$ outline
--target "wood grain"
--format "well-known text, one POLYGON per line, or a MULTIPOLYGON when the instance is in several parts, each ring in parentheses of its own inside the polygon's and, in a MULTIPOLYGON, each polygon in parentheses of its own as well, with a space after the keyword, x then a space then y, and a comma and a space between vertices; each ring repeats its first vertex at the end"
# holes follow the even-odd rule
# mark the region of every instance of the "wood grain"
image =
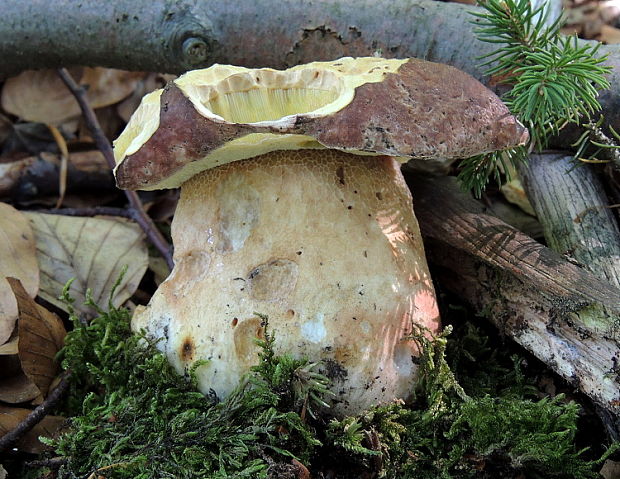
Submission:
POLYGON ((418 177, 410 180, 414 201, 414 209, 418 218, 435 279, 443 286, 467 300, 483 315, 494 323, 502 332, 515 340, 589 397, 612 417, 611 432, 617 435, 620 430, 620 350, 619 346, 620 290, 605 282, 486 212, 483 206, 461 191, 454 178, 427 179, 418 177))
POLYGON ((546 241, 550 248, 573 259, 596 276, 620 288, 620 234, 615 216, 610 208, 603 184, 592 167, 574 160, 572 155, 560 154, 547 154, 545 155, 531 155, 529 163, 520 165, 519 170, 524 187, 542 225, 546 241))

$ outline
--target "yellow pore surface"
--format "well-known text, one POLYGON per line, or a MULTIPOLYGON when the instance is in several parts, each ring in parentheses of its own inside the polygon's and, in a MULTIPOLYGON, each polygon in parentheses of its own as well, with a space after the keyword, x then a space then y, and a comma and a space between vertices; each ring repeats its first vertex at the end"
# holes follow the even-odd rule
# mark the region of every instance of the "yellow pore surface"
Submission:
POLYGON ((373 57, 353 58, 349 57, 330 62, 317 62, 296 66, 284 71, 266 68, 262 69, 251 69, 221 65, 215 65, 207 69, 190 71, 174 82, 192 102, 200 113, 207 117, 216 116, 228 122, 237 123, 252 123, 276 121, 290 115, 311 113, 318 116, 328 114, 339 110, 348 104, 354 98, 354 89, 363 84, 382 81, 385 72, 394 73, 408 60, 389 60, 373 57))

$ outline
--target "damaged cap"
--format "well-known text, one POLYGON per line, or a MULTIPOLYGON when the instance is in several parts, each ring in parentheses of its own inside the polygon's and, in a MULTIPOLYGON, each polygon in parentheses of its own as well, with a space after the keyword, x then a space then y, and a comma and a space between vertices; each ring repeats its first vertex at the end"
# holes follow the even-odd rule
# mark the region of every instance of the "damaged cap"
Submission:
POLYGON ((148 190, 177 187, 200 171, 273 151, 312 148, 327 148, 362 154, 391 155, 403 162, 413 158, 463 158, 522 145, 528 138, 527 130, 515 119, 497 96, 468 74, 450 66, 417 59, 394 60, 368 57, 306 64, 283 71, 215 65, 207 69, 192 71, 145 97, 124 131, 115 143, 117 185, 124 189, 148 190))

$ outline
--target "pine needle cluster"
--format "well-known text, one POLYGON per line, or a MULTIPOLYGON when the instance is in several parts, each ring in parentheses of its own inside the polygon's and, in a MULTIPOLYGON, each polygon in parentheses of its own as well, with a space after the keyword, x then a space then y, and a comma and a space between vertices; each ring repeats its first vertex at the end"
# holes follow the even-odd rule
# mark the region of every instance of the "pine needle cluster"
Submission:
MULTIPOLYGON (((602 65, 606 58, 598 53, 598 45, 580 45, 575 36, 564 36, 560 34, 561 18, 547 25, 548 11, 545 5, 533 9, 530 0, 484 0, 480 5, 483 10, 474 12, 477 38, 484 42, 496 44, 497 48, 485 56, 483 66, 488 67, 486 72, 495 82, 510 85, 511 89, 502 97, 510 110, 529 130, 531 139, 530 149, 540 149, 545 147, 548 137, 556 134, 566 125, 587 123, 601 108, 597 98, 599 90, 609 88, 609 83, 605 76, 610 72, 610 68, 602 65)), ((526 158, 528 148, 519 148, 509 152, 502 152, 470 158, 463 162, 460 177, 465 187, 473 189, 478 197, 491 176, 499 179, 498 165, 508 161, 514 165, 526 158)))

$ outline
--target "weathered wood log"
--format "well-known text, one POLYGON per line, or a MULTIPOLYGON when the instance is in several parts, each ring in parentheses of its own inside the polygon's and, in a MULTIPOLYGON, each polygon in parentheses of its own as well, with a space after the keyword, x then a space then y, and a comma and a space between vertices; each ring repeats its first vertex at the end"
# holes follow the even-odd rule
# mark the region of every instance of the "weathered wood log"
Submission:
POLYGON ((620 435, 620 290, 603 281, 486 212, 484 206, 464 193, 452 178, 410 178, 414 205, 435 277, 441 284, 472 304, 474 308, 494 323, 501 331, 531 352, 566 380, 588 396, 612 418, 612 434, 620 435))
POLYGON ((543 227, 545 239, 550 248, 571 258, 598 277, 620 288, 620 232, 614 215, 609 208, 609 203, 602 183, 590 165, 576 163, 572 156, 564 154, 548 154, 546 155, 531 155, 528 163, 520 165, 519 170, 523 185, 543 227))
POLYGON ((543 237, 543 232, 541 224, 536 217, 525 212, 519 207, 501 198, 493 197, 487 206, 490 213, 520 231, 533 238, 539 239, 543 237))

